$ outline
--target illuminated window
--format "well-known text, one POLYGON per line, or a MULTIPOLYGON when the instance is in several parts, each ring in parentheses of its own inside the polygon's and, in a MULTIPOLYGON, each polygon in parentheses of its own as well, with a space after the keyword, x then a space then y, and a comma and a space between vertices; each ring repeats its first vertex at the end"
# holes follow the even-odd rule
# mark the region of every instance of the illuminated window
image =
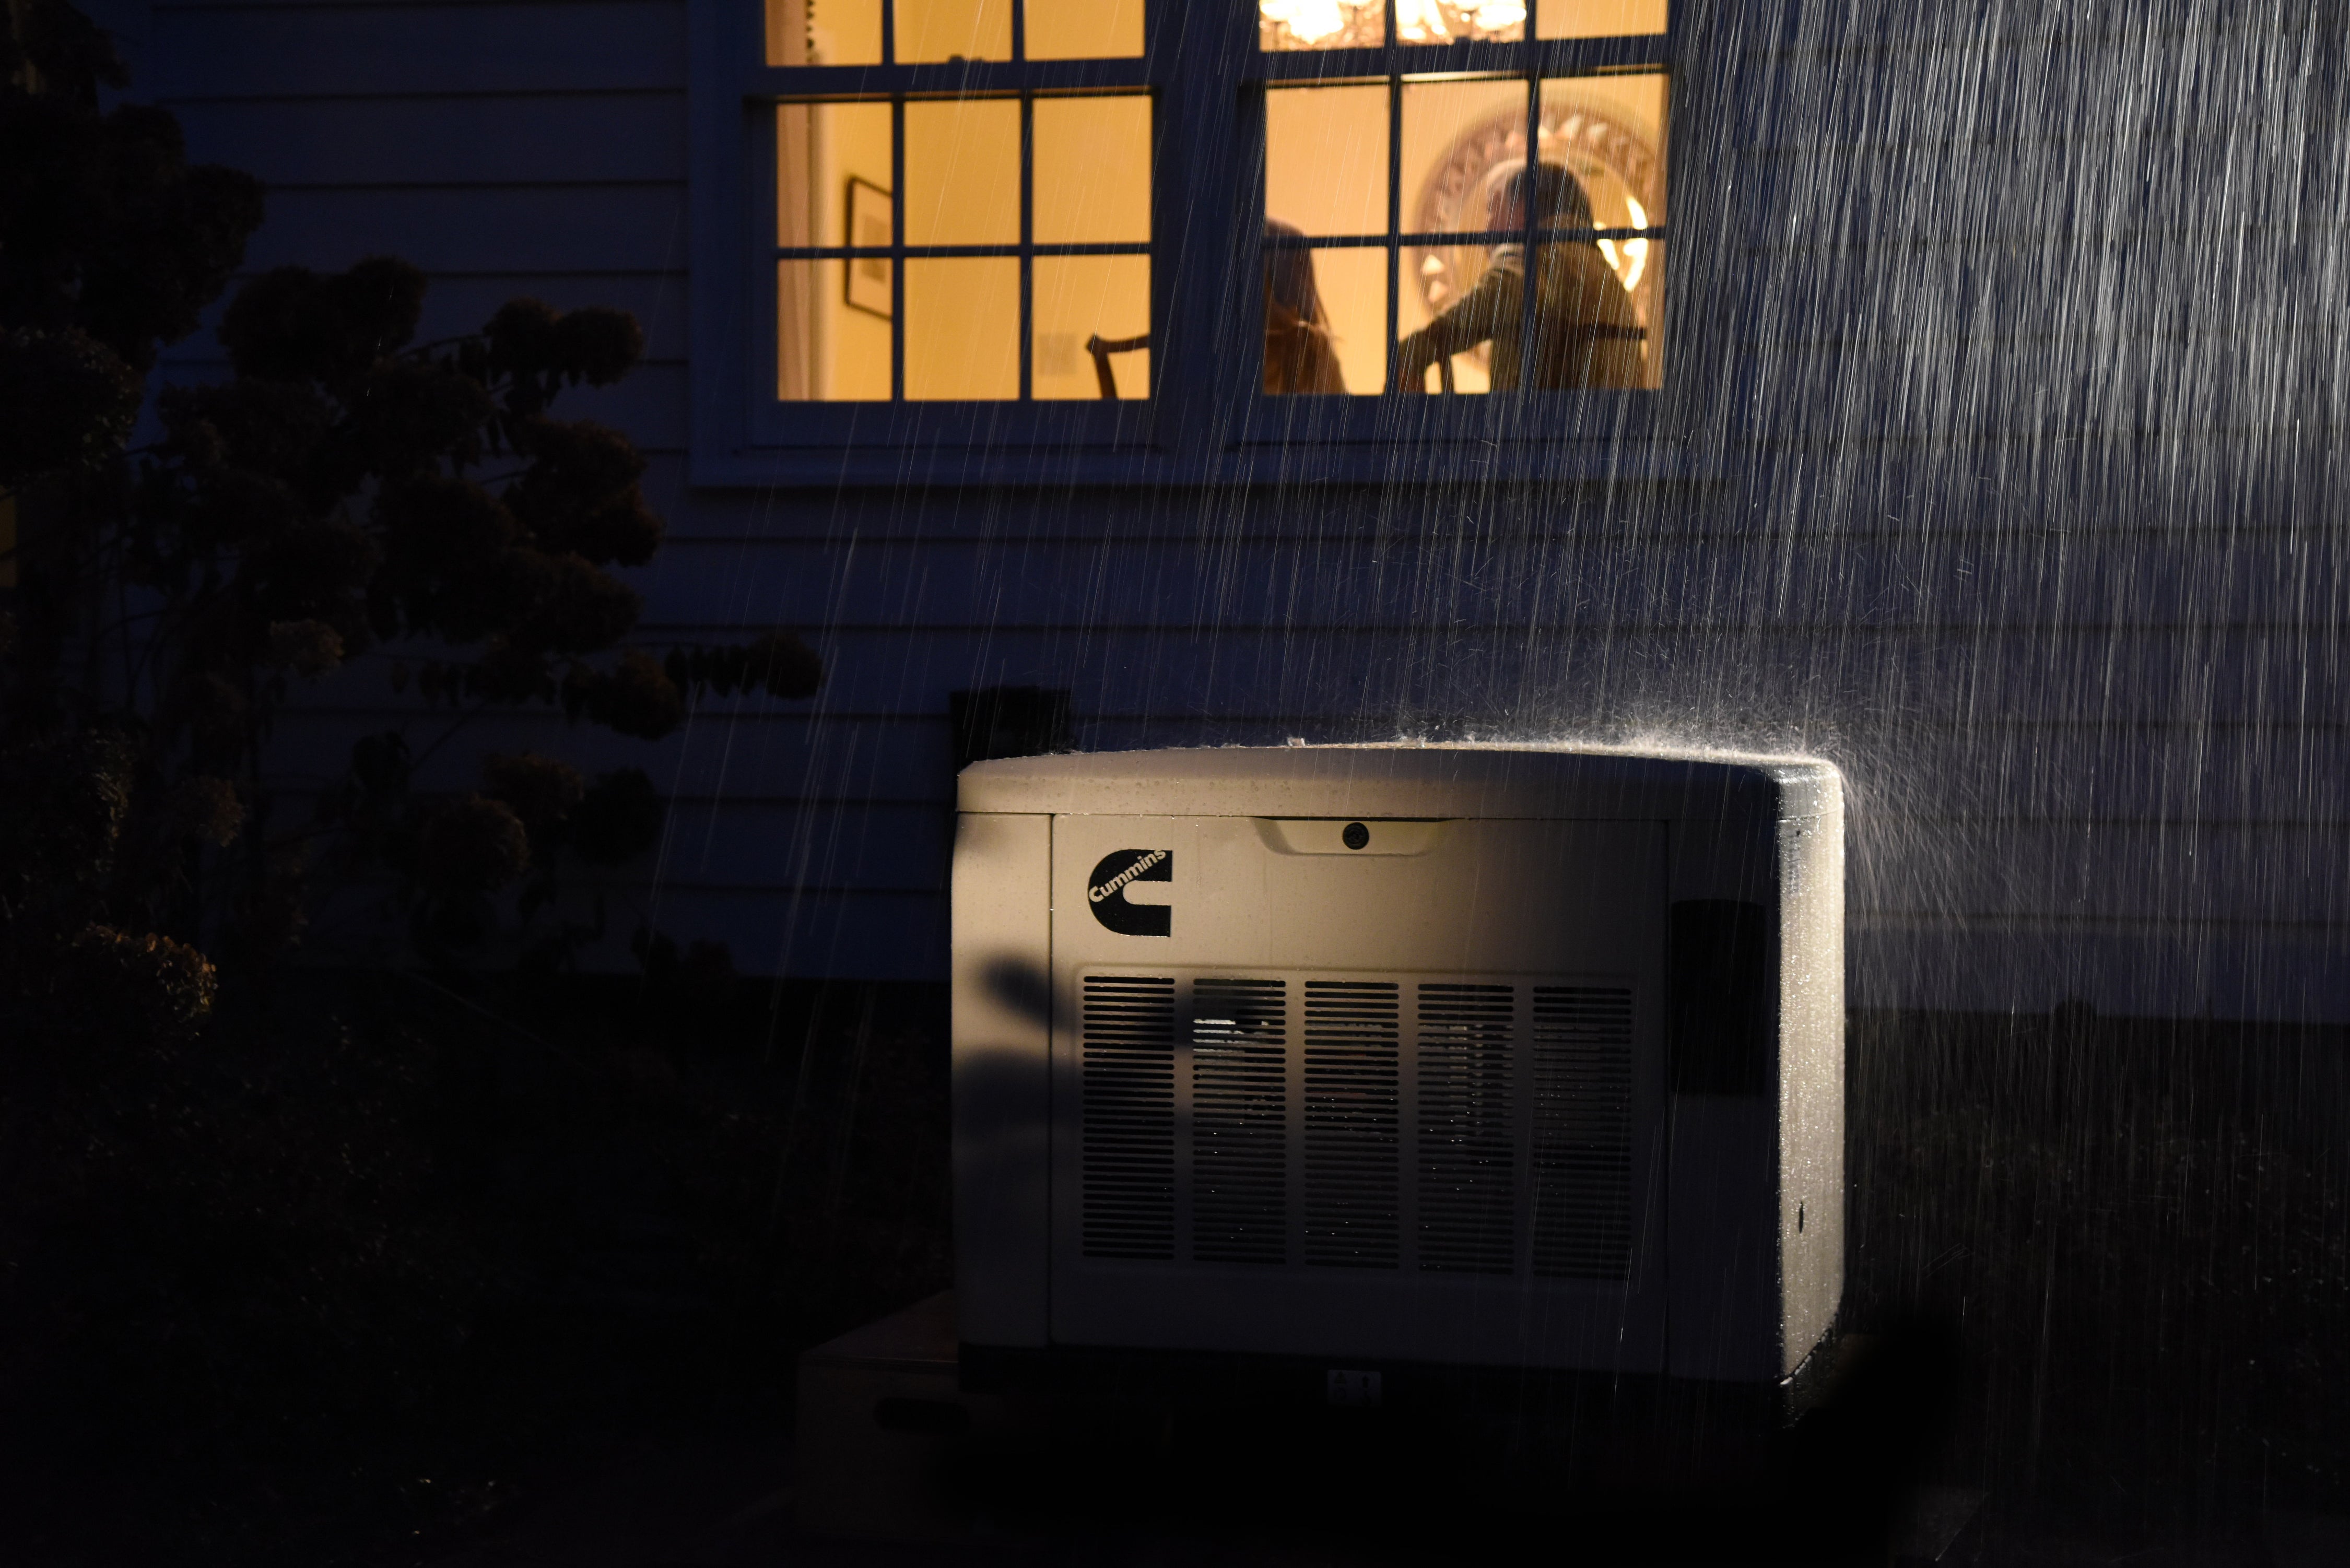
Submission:
POLYGON ((775 113, 775 398, 785 403, 1060 401, 1143 399, 1150 389, 1152 99, 1141 86, 1101 86, 1087 63, 1140 58, 1144 47, 1140 0, 770 0, 768 60, 819 90, 779 98, 775 113))
POLYGON ((697 483, 733 484, 1070 481, 1122 484, 1228 477, 1586 471, 1602 447, 1658 442, 1675 412, 1653 394, 1668 373, 1667 147, 1679 14, 1656 0, 694 0, 691 470, 697 483))
POLYGON ((1375 394, 1655 389, 1662 384, 1669 54, 1667 0, 1260 0, 1260 44, 1266 60, 1263 390, 1269 393, 1375 394), (1603 53, 1569 41, 1610 40, 1603 53))

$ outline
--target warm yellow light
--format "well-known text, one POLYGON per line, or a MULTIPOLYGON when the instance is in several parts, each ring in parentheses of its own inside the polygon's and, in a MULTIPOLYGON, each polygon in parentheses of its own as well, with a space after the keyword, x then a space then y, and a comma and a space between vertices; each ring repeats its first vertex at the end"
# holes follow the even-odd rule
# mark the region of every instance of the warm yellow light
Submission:
POLYGON ((1404 40, 1411 42, 1446 42, 1451 36, 1436 0, 1398 0, 1397 14, 1399 31, 1404 40))
MULTIPOLYGON (((1266 47, 1315 47, 1378 45, 1385 37, 1382 0, 1259 0, 1266 47)), ((1446 44, 1464 38, 1500 38, 1522 32, 1526 14, 1524 0, 1397 0, 1397 41, 1409 44, 1446 44)))
MULTIPOLYGON (((1636 288, 1644 271, 1648 253, 1648 242, 1642 237, 1626 241, 1623 248, 1625 259, 1623 280, 1627 292, 1636 288)), ((1648 219, 1642 203, 1627 193, 1626 199, 1632 227, 1646 229, 1648 225, 1648 219)))
POLYGON ((1311 45, 1346 30, 1350 19, 1347 9, 1336 0, 1261 0, 1261 16, 1265 21, 1286 25, 1292 34, 1304 42, 1311 45))

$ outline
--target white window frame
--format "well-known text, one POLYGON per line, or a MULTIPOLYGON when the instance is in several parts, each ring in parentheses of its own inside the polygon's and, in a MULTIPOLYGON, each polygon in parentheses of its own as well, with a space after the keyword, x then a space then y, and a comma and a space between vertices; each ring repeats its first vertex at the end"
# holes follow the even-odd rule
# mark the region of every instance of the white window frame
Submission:
MULTIPOLYGON (((1148 0, 1142 59, 846 67, 768 67, 762 0, 692 0, 692 481, 702 485, 837 486, 843 484, 1410 483, 1680 472, 1659 391, 1582 390, 1480 396, 1278 397, 1261 389, 1264 89, 1284 83, 1393 80, 1423 74, 1471 72, 1550 78, 1654 67, 1674 77, 1673 125, 1684 119, 1675 46, 1690 0, 1675 0, 1670 34, 1647 37, 1265 53, 1258 48, 1256 0, 1148 0), (775 104, 784 99, 1143 91, 1153 97, 1150 396, 1110 401, 784 403, 776 399, 775 104), (1205 323, 1199 332, 1170 332, 1167 322, 1205 323)), ((1665 314, 1677 316, 1687 245, 1663 244, 1665 314)))

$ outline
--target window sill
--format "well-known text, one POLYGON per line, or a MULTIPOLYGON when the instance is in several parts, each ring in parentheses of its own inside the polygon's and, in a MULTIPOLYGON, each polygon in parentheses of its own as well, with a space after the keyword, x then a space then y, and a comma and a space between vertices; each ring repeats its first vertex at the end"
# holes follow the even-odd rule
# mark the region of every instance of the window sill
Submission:
POLYGON ((755 446, 730 452, 698 452, 691 478, 697 487, 808 490, 1005 487, 1199 488, 1241 486, 1482 485, 1494 483, 1680 483, 1712 478, 1720 461, 1699 453, 1687 440, 1656 435, 1650 418, 1624 420, 1638 429, 1604 430, 1576 421, 1576 429, 1535 435, 1521 421, 1512 435, 1463 433, 1448 440, 1388 433, 1283 435, 1269 422, 1252 421, 1240 440, 1219 449, 1188 451, 1143 437, 1127 444, 1066 443, 978 444, 944 439, 943 429, 924 439, 846 442, 827 446, 755 446))

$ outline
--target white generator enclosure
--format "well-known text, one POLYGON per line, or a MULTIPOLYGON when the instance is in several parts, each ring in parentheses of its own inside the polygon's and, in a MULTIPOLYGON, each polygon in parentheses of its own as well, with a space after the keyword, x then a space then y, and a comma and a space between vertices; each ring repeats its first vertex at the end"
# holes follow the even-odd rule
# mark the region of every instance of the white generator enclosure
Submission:
POLYGON ((1618 1372, 1754 1384, 1787 1379, 1830 1330, 1843 1286, 1842 796, 1835 769, 1813 761, 1486 746, 1386 745, 1183 750, 983 762, 962 774, 952 889, 954 1160, 958 1334, 972 1350, 1180 1352, 1319 1360, 1335 1368, 1404 1364, 1618 1372))

